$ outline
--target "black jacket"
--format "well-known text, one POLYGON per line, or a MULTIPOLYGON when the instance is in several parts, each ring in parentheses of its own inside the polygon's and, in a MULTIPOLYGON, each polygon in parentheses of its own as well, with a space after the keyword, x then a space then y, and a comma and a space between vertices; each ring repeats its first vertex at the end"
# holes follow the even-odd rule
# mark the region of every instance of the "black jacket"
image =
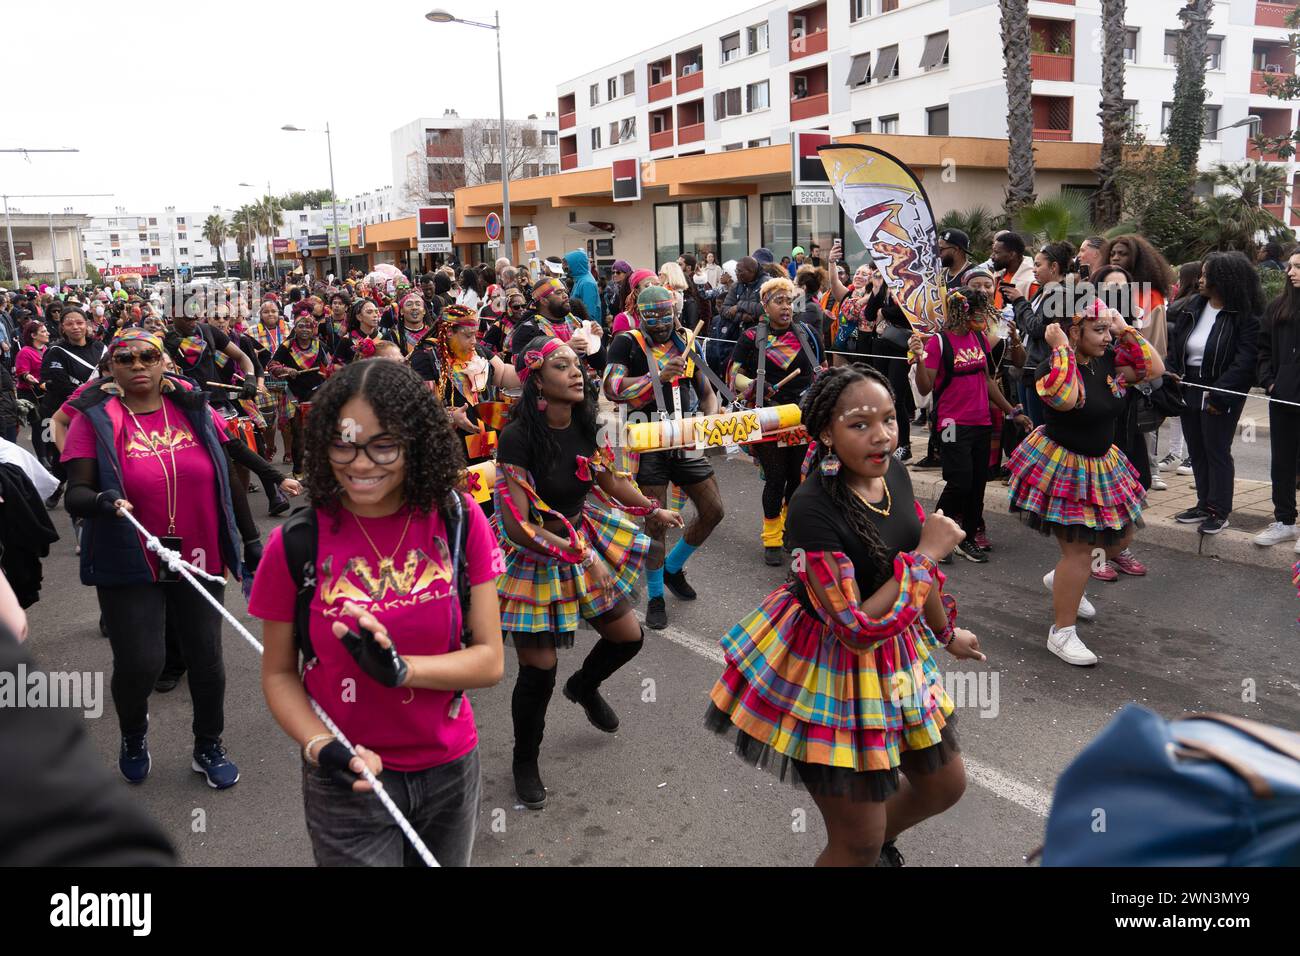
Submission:
POLYGON ((42 560, 49 555, 49 546, 59 538, 36 488, 21 468, 13 464, 0 464, 0 547, 0 564, 22 607, 29 607, 38 601, 42 580, 42 560))
POLYGON ((6 365, 0 362, 0 434, 19 427, 19 418, 14 376, 6 365))
MULTIPOLYGON (((1254 385, 1257 373, 1260 320, 1258 316, 1224 309, 1216 318, 1205 348, 1200 374, 1207 384, 1223 389, 1245 393, 1254 385)), ((1197 293, 1177 302, 1167 315, 1169 342, 1166 366, 1168 370, 1182 376, 1186 374, 1185 354, 1188 340, 1207 300, 1197 293)), ((1245 398, 1210 392, 1205 402, 1222 412, 1244 405, 1245 398)), ((1201 407, 1195 395, 1188 395, 1189 407, 1201 407)))
POLYGON ((1258 357, 1257 372, 1258 382, 1270 395, 1286 401, 1300 401, 1300 322, 1293 318, 1280 316, 1264 322, 1260 330, 1258 338, 1258 357))

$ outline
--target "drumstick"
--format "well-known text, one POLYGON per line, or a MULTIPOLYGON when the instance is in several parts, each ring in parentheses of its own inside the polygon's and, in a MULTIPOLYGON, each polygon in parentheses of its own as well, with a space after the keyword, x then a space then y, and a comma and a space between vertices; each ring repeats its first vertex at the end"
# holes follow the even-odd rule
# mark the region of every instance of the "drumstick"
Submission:
POLYGON ((705 324, 703 318, 697 322, 697 323, 691 334, 691 338, 698 337, 700 333, 703 329, 705 324))
POLYGON ((799 376, 802 370, 796 369, 793 370, 784 378, 774 386, 772 386, 773 391, 776 392, 799 376))
POLYGON ((228 383, 212 382, 204 382, 206 387, 235 391, 242 391, 242 386, 227 384, 228 383))

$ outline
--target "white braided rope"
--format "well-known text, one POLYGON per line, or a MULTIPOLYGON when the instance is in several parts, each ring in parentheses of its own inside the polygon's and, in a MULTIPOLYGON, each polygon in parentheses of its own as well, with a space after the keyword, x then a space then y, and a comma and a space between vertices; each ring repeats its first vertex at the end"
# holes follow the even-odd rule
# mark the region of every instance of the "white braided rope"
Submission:
MULTIPOLYGON (((259 654, 263 654, 263 645, 218 601, 196 579, 196 575, 214 583, 226 583, 224 578, 212 575, 186 562, 179 553, 163 546, 159 539, 142 526, 130 511, 120 511, 145 539, 147 549, 155 552, 171 571, 179 574, 196 589, 259 654)), ((361 775, 371 786, 375 794, 426 865, 430 867, 439 867, 438 863, 420 837, 384 789, 383 785, 370 770, 363 759, 361 775)), ((357 755, 354 747, 343 733, 309 694, 309 703, 328 730, 353 756, 357 755)))

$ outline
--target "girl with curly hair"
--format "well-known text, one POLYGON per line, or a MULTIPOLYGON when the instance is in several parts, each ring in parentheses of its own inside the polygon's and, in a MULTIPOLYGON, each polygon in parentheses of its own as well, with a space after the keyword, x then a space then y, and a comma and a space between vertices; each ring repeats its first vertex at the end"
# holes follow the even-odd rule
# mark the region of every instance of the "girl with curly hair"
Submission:
POLYGON ((380 327, 380 307, 371 298, 361 297, 351 303, 348 311, 347 332, 335 349, 334 358, 338 364, 347 364, 358 358, 368 358, 374 356, 374 342, 385 339, 392 340, 391 335, 386 334, 380 327))
POLYGON ((954 805, 966 787, 952 707, 932 654, 942 645, 956 658, 984 660, 975 634, 954 627, 957 603, 944 592, 945 577, 937 566, 964 537, 958 525, 938 511, 927 517, 915 497, 906 467, 893 456, 899 433, 894 399, 887 377, 873 368, 857 363, 824 372, 803 400, 803 421, 811 437, 807 477, 791 499, 787 529, 795 554, 791 579, 721 639, 727 667, 712 691, 705 725, 719 734, 736 733, 735 754, 753 765, 789 774, 810 792, 825 821, 828 839, 817 865, 902 866, 894 841, 902 831, 954 805))
POLYGON ((464 460, 442 408, 414 372, 398 362, 356 362, 332 377, 316 394, 307 423, 307 484, 314 505, 305 526, 315 544, 311 568, 296 571, 310 590, 309 602, 302 602, 290 556, 294 520, 272 532, 254 583, 249 612, 263 620, 263 690, 276 721, 302 747, 305 819, 318 865, 418 865, 418 859, 359 773, 364 760, 442 865, 468 865, 475 832, 480 784, 478 737, 471 705, 460 691, 495 685, 502 677, 503 657, 495 584, 502 560, 486 518, 458 488, 464 460), (316 716, 308 699, 314 699, 357 747, 353 757, 316 716), (458 594, 462 549, 469 593, 465 618, 458 594))
POLYGON ((607 506, 681 529, 682 517, 644 496, 630 476, 614 471, 611 447, 598 445, 596 413, 597 389, 573 348, 555 337, 537 336, 520 351, 515 363, 524 389, 498 442, 495 496, 498 533, 506 553, 505 572, 499 582, 501 618, 506 640, 516 648, 520 664, 511 707, 514 729, 513 777, 520 801, 533 810, 545 806, 547 794, 537 767, 547 708, 555 686, 558 648, 572 647, 579 618, 589 621, 601 638, 563 687, 564 696, 583 707, 590 722, 605 733, 617 732, 620 718, 598 692, 600 685, 641 650, 644 633, 632 611, 630 597, 649 548, 649 538, 615 510, 604 510, 586 501, 591 491, 607 506))

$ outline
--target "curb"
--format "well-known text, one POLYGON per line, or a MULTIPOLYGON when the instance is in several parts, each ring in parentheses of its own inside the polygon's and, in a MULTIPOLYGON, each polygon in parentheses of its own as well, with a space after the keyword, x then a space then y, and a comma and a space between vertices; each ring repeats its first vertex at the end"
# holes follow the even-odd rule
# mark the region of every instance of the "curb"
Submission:
MULTIPOLYGON (((1205 536, 1198 534, 1193 526, 1179 524, 1167 518, 1148 517, 1144 527, 1138 531, 1136 545, 1149 544, 1185 553, 1194 558, 1227 561, 1237 564, 1290 574, 1291 567, 1299 557, 1290 547, 1277 546, 1266 548, 1257 546, 1252 542, 1253 534, 1229 527, 1217 535, 1205 536)), ((932 502, 937 500, 944 484, 939 469, 919 471, 908 467, 916 496, 932 502)), ((986 486, 985 501, 986 514, 1009 515, 1007 487, 999 479, 986 486)))

